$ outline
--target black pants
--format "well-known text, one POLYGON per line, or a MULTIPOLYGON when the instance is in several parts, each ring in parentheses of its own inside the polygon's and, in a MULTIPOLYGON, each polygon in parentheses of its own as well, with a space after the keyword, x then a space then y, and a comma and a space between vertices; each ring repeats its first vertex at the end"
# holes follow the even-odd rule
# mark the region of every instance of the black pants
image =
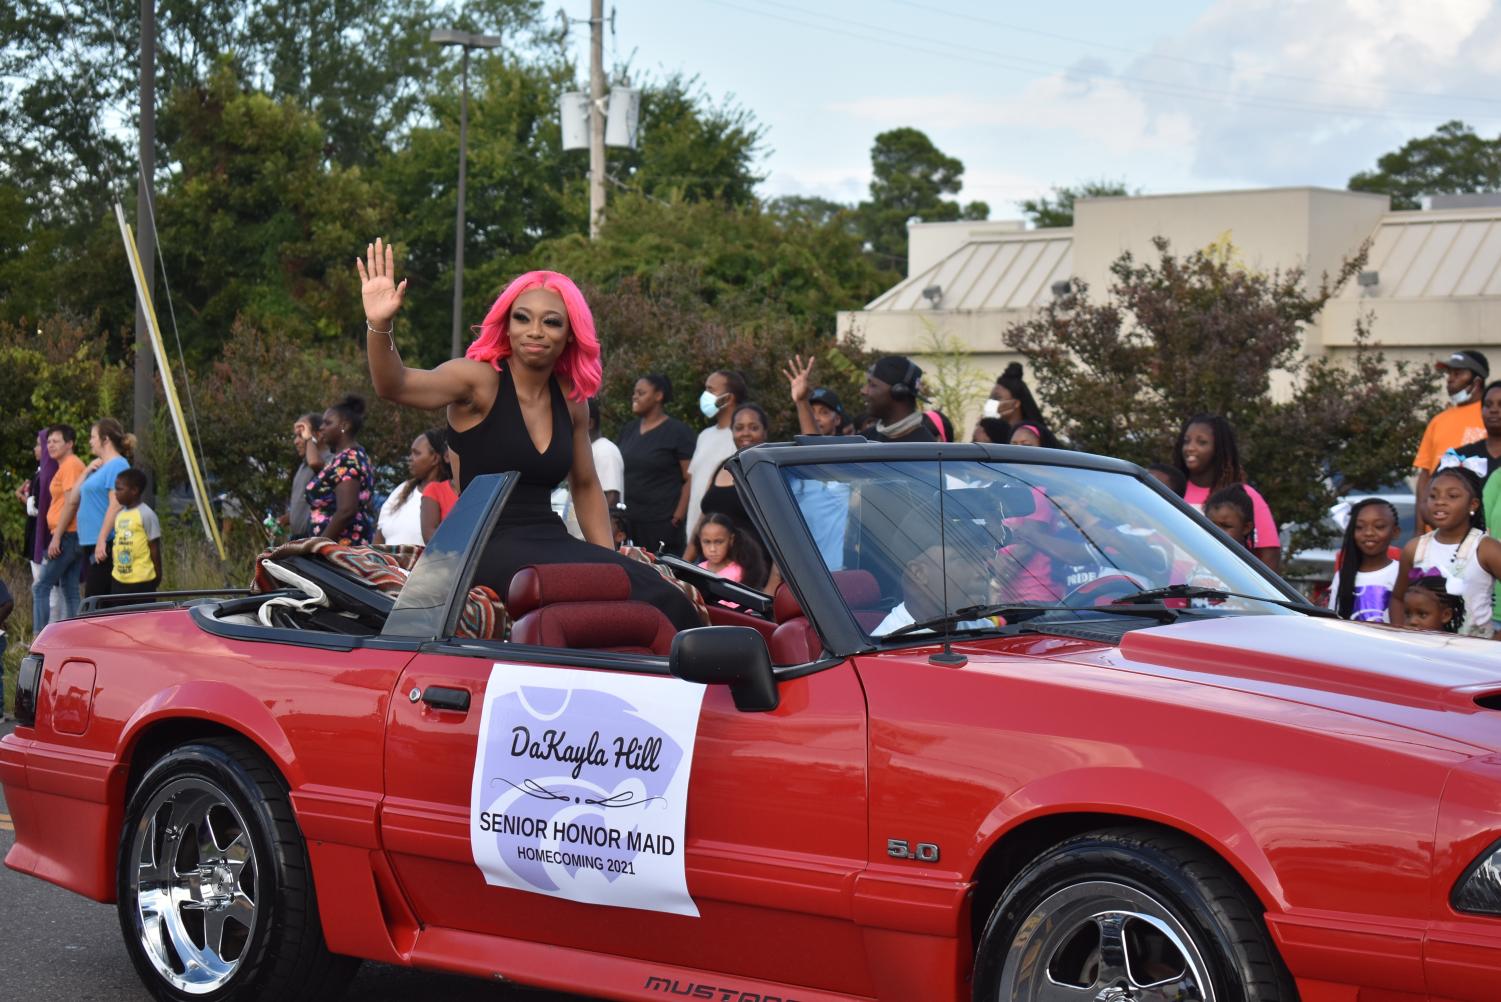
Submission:
POLYGON ((670 520, 630 519, 631 538, 635 545, 652 553, 664 552, 676 556, 681 556, 686 547, 686 528, 681 525, 673 525, 670 520))
POLYGON ((112 580, 112 594, 140 594, 158 591, 160 584, 160 578, 151 581, 128 583, 112 580))
POLYGON ((95 562, 90 548, 83 580, 83 597, 111 594, 117 590, 116 584, 112 578, 113 563, 111 555, 107 555, 103 562, 95 562))

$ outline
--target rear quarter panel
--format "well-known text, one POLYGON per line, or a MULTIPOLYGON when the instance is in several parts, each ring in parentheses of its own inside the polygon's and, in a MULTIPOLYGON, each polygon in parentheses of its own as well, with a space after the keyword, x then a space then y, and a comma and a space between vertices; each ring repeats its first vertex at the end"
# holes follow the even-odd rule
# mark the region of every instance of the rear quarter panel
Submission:
POLYGON ((186 611, 156 611, 79 620, 50 627, 39 649, 46 657, 35 728, 14 734, 25 755, 24 791, 6 790, 16 810, 17 846, 6 862, 99 900, 113 900, 115 854, 130 777, 145 766, 132 760, 139 747, 157 748, 165 734, 214 729, 239 734, 257 745, 287 780, 303 831, 311 843, 324 839, 367 848, 378 847, 375 820, 381 793, 384 720, 392 687, 410 652, 370 650, 334 651, 276 643, 229 640, 200 631, 186 611), (56 727, 57 678, 65 663, 81 661, 95 666, 94 685, 81 733, 64 733, 56 727))

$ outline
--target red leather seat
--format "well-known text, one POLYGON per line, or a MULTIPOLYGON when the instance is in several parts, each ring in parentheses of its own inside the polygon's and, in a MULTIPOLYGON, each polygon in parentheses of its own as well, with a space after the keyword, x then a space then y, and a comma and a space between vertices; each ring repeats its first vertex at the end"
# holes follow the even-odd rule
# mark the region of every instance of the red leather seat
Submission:
MULTIPOLYGON (((773 633, 769 647, 773 665, 793 665, 806 663, 822 656, 823 650, 822 642, 806 617, 797 599, 787 584, 783 582, 773 596, 773 615, 778 625, 773 633)), ((884 618, 885 614, 877 607, 881 599, 879 586, 874 576, 866 570, 833 571, 832 577, 844 600, 863 629, 870 630, 884 618)))
POLYGON ((630 599, 630 580, 623 569, 612 564, 549 564, 524 567, 512 578, 508 591, 506 607, 515 620, 511 633, 511 642, 581 650, 668 655, 676 630, 663 613, 652 605, 630 599))

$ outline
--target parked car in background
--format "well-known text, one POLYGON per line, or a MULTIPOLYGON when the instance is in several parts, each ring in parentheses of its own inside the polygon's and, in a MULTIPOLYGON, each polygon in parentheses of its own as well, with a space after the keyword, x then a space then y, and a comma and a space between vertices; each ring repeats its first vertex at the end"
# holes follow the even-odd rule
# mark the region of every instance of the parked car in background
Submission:
MULTIPOLYGON (((1299 550, 1283 562, 1282 576, 1317 605, 1327 605, 1344 530, 1331 516, 1326 516, 1322 523, 1330 541, 1327 545, 1299 550)), ((1352 492, 1342 499, 1350 504, 1372 497, 1379 497, 1391 503, 1399 514, 1399 532, 1393 544, 1398 549, 1416 533, 1416 501, 1411 489, 1405 485, 1394 485, 1371 492, 1352 492)), ((1293 527, 1285 527, 1284 538, 1291 538, 1293 527)))

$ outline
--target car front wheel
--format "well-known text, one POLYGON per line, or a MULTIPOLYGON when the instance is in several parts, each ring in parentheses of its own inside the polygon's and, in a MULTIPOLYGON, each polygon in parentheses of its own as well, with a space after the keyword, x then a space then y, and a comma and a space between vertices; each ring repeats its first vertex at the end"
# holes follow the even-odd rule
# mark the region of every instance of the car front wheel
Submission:
POLYGON ((275 999, 279 1002, 337 998, 359 962, 329 953, 324 944, 304 843, 293 817, 285 784, 257 749, 239 740, 208 739, 178 747, 148 768, 130 798, 120 842, 118 864, 118 912, 127 949, 140 976, 155 997, 166 1002, 275 999))
POLYGON ((1216 856, 1187 838, 1142 827, 1095 832, 1066 840, 1032 861, 1013 879, 986 923, 977 954, 974 999, 985 1002, 1294 1002, 1297 992, 1268 935, 1256 899, 1216 856))

